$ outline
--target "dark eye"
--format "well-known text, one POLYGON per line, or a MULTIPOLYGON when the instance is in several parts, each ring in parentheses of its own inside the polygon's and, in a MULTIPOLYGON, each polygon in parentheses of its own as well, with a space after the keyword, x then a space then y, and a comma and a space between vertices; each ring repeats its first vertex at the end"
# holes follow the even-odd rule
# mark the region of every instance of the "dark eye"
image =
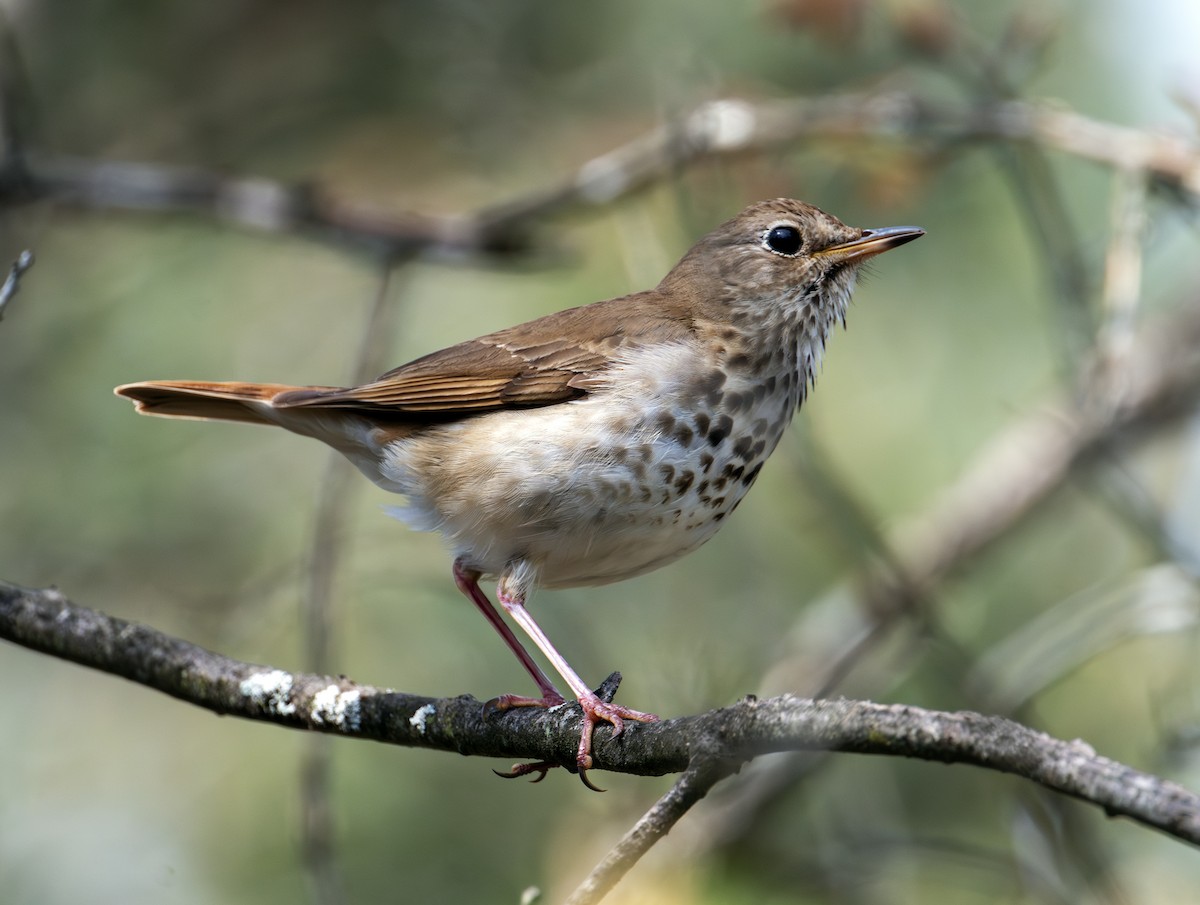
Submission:
POLYGON ((764 237, 764 242, 769 249, 782 255, 793 256, 799 252, 802 243, 800 233, 797 228, 789 226, 776 226, 769 230, 764 237))

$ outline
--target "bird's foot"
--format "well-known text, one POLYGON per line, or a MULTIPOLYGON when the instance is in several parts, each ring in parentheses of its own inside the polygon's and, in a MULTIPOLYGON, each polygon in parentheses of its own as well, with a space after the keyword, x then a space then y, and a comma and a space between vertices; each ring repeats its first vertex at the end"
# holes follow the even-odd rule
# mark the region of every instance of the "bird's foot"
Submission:
MULTIPOLYGON (((485 717, 494 713, 522 707, 535 707, 550 708, 566 703, 565 697, 554 691, 538 698, 513 694, 504 694, 491 699, 484 703, 481 714, 485 717)), ((501 778, 512 779, 537 773, 537 777, 530 781, 536 784, 546 778, 547 773, 558 764, 541 761, 529 763, 516 763, 508 772, 492 771, 501 778)))
MULTIPOLYGON (((587 771, 594 765, 591 753, 594 729, 597 723, 606 722, 613 726, 613 739, 624 731, 626 720, 641 722, 656 722, 660 717, 611 703, 621 680, 621 673, 615 672, 607 678, 595 692, 589 692, 578 698, 584 720, 574 768, 567 768, 577 773, 585 786, 594 791, 604 791, 593 784, 587 777, 587 771)), ((502 695, 487 702, 484 706, 484 714, 520 707, 553 707, 565 702, 561 695, 555 694, 538 698, 510 695, 502 695)), ((508 772, 492 771, 503 778, 515 778, 537 774, 532 782, 542 782, 549 770, 559 765, 548 761, 515 764, 508 772)))
MULTIPOLYGON (((538 774, 530 782, 535 784, 544 780, 549 771, 563 765, 546 761, 514 764, 508 772, 493 770, 494 775, 507 779, 513 779, 534 774, 538 774)), ((588 789, 598 792, 606 791, 594 785, 588 778, 585 772, 574 767, 567 766, 563 768, 579 775, 582 782, 588 789)))
POLYGON ((593 767, 593 759, 591 755, 594 727, 601 722, 608 722, 613 726, 612 739, 620 736, 624 730, 626 720, 641 722, 657 722, 660 718, 653 714, 639 711, 603 700, 593 692, 578 698, 584 718, 580 741, 576 755, 576 764, 579 774, 585 785, 599 792, 587 779, 585 772, 593 767))

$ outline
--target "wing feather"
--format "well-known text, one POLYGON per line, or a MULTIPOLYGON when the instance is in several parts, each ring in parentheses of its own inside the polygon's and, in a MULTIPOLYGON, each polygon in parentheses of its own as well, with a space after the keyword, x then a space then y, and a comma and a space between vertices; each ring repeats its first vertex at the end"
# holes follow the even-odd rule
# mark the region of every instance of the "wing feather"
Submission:
POLYGON ((386 414, 446 418, 491 410, 545 406, 581 398, 603 383, 604 375, 619 358, 621 350, 632 344, 683 337, 691 328, 677 317, 646 303, 651 294, 641 293, 552 314, 534 321, 452 346, 402 365, 361 386, 344 389, 299 389, 277 395, 271 402, 278 408, 323 407, 368 411, 378 416, 386 414))

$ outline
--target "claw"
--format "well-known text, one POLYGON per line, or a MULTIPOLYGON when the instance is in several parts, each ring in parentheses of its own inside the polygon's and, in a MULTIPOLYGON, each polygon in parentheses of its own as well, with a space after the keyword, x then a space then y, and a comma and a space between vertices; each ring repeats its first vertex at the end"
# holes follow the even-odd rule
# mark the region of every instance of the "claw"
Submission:
MULTIPOLYGON (((509 771, 503 772, 493 769, 493 773, 503 779, 513 779, 537 773, 536 777, 530 781, 534 784, 539 783, 545 779, 551 769, 558 768, 558 764, 543 761, 528 763, 515 763, 509 771)), ((596 792, 605 792, 606 790, 597 786, 588 778, 586 770, 579 769, 575 771, 586 788, 596 792)))
POLYGON ((540 774, 530 782, 535 784, 544 780, 550 770, 558 765, 543 761, 539 762, 514 764, 508 772, 493 771, 497 776, 507 779, 514 779, 534 773, 540 774))
POLYGON ((579 778, 585 787, 592 791, 602 793, 607 791, 595 785, 588 779, 586 770, 580 769, 578 772, 579 778))

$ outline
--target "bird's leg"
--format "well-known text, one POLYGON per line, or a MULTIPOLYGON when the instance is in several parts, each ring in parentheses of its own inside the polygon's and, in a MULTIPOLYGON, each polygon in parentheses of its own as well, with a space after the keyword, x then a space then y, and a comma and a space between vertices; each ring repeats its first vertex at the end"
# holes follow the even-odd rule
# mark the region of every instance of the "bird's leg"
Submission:
MULTIPOLYGON (((471 600, 502 638, 534 680, 542 694, 542 699, 510 694, 502 695, 485 702, 484 712, 523 706, 536 706, 549 707, 565 703, 565 699, 528 653, 478 585, 479 572, 465 568, 461 559, 455 559, 453 566, 453 574, 457 588, 471 600)), ((516 764, 508 773, 493 771, 503 778, 515 778, 526 775, 537 774, 533 782, 540 782, 555 765, 547 762, 516 764)), ((591 787, 585 777, 584 782, 591 787)))
POLYGON ((535 662, 502 618, 478 584, 480 573, 464 567, 462 559, 456 559, 453 565, 453 574, 456 585, 461 592, 470 599, 504 640, 534 681, 542 695, 541 699, 510 695, 503 695, 487 703, 486 708, 506 709, 518 706, 554 706, 565 702, 565 698, 535 662))
POLYGON ((576 758, 576 763, 584 782, 590 786, 584 772, 593 766, 591 752, 593 731, 597 722, 604 721, 612 724, 614 738, 624 730, 624 719, 651 723, 660 719, 654 715, 604 701, 589 688, 556 649, 525 607, 523 596, 509 590, 502 579, 498 594, 500 604, 534 642, 566 682, 576 697, 583 711, 584 721, 576 758))
MULTIPOLYGON (((568 684, 581 706, 584 721, 576 757, 577 768, 585 785, 599 791, 586 777, 586 771, 593 766, 591 752, 594 729, 597 722, 604 721, 613 724, 613 738, 624 730, 624 720, 647 722, 657 721, 659 717, 605 701, 589 688, 556 649, 524 606, 524 592, 518 589, 521 582, 513 581, 516 588, 510 589, 503 580, 498 595, 501 605, 534 642, 568 684)), ((541 699, 514 695, 502 695, 488 702, 484 708, 501 710, 522 706, 537 706, 548 707, 564 703, 565 699, 528 653, 477 584, 481 573, 466 567, 461 559, 456 559, 453 568, 454 579, 459 590, 471 600, 501 636, 535 682, 542 694, 541 699)), ((537 773, 539 782, 553 764, 540 762, 515 766, 509 773, 499 775, 509 778, 537 773)))

